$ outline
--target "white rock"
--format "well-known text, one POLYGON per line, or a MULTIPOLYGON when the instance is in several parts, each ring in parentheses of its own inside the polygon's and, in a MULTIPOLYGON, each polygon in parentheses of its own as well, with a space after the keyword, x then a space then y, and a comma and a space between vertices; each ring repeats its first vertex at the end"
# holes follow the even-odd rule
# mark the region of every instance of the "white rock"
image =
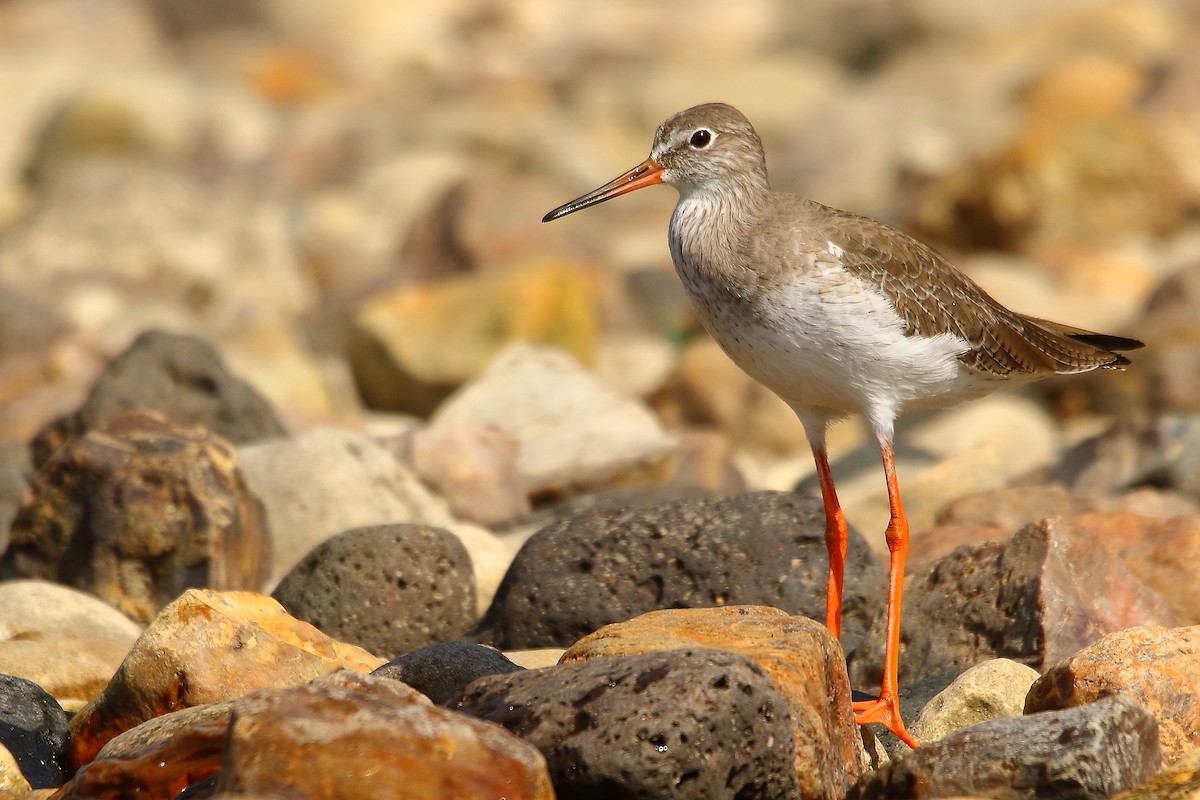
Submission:
POLYGON ((430 420, 433 427, 493 426, 509 434, 520 446, 516 472, 525 491, 532 493, 542 490, 604 484, 621 475, 657 465, 676 445, 649 408, 604 386, 568 355, 550 347, 516 344, 501 352, 480 376, 464 386, 441 405, 430 420))
POLYGON ((104 602, 88 594, 57 584, 31 580, 15 580, 0 583, 0 673, 18 676, 37 683, 66 709, 76 710, 106 685, 141 632, 141 627, 104 602))
POLYGON ((988 720, 1006 716, 1017 716, 1023 713, 1026 693, 1040 675, 1034 668, 1011 660, 1000 658, 981 663, 965 671, 952 683, 928 702, 912 725, 911 732, 918 743, 928 743, 942 738, 955 730, 988 720))

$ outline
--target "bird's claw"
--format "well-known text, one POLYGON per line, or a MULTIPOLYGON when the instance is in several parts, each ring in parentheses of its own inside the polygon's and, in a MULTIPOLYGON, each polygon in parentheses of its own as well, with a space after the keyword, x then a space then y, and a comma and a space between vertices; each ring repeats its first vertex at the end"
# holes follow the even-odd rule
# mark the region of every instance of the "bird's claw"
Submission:
POLYGON ((918 745, 906 729, 900 714, 898 701, 894 695, 885 694, 873 700, 854 702, 852 706, 856 723, 860 725, 873 724, 879 724, 910 747, 915 749, 918 745))

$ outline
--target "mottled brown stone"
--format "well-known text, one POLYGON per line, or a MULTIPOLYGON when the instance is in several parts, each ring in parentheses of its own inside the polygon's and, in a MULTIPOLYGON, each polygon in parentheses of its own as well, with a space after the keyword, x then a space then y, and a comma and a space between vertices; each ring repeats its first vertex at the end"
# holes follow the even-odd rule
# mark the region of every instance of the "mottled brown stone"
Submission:
POLYGON ((270 540, 263 506, 243 480, 233 445, 204 428, 171 421, 155 412, 134 409, 121 414, 57 451, 41 472, 13 525, 11 546, 0 562, 0 577, 37 578, 70 585, 96 595, 133 618, 144 622, 187 587, 206 586, 218 589, 257 589, 264 579, 269 559, 270 540))

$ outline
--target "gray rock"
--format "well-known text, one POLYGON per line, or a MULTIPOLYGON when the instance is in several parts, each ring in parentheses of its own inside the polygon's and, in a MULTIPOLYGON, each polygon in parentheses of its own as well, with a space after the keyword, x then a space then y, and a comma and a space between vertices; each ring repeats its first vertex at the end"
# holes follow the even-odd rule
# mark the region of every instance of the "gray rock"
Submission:
POLYGON ((535 745, 545 756, 557 796, 567 798, 675 798, 679 800, 730 798, 797 798, 794 753, 786 702, 760 667, 741 654, 695 649, 601 659, 479 679, 468 686, 453 707, 468 714, 496 722, 535 745))
MULTIPOLYGON (((480 627, 479 639, 504 649, 564 646, 608 623, 622 621, 655 609, 747 604, 768 605, 823 621, 827 567, 823 509, 820 499, 779 492, 760 492, 729 497, 642 504, 620 510, 597 510, 551 524, 531 537, 518 553, 480 627)), ((885 573, 866 544, 853 531, 847 558, 843 626, 845 647, 853 647, 882 601, 885 573)))
POLYGON ((1002 800, 1039 797, 1104 799, 1151 777, 1158 771, 1161 757, 1156 720, 1147 710, 1129 699, 1116 697, 1068 710, 992 720, 966 728, 901 757, 862 779, 847 796, 847 800, 895 800, 974 795, 1002 800))
POLYGON ((172 420, 187 424, 201 424, 220 436, 236 444, 283 435, 284 427, 267 401, 245 382, 231 373, 211 345, 196 337, 159 331, 149 331, 139 336, 128 349, 114 358, 97 379, 86 401, 73 413, 52 421, 39 432, 32 444, 34 463, 40 467, 62 445, 105 423, 122 412, 135 408, 153 409, 172 420))
POLYGON ((0 673, 0 744, 14 756, 24 776, 32 788, 54 788, 62 785, 71 772, 67 751, 71 736, 66 714, 56 701, 38 685, 26 679, 0 673))
POLYGON ((372 672, 373 675, 399 680, 423 693, 435 703, 444 704, 462 691, 469 683, 482 676, 521 671, 521 667, 511 661, 502 653, 496 649, 465 640, 452 640, 423 647, 395 658, 372 672))
MULTIPOLYGON (((964 667, 995 657, 1009 658, 1037 669, 1047 668, 1109 632, 1140 624, 1172 624, 1176 617, 1166 604, 1085 530, 1058 517, 1023 528, 1008 541, 965 546, 906 579, 901 635, 900 680, 902 684, 953 666, 964 667), (1109 602, 1114 595, 1123 598, 1120 603, 1109 602)), ((868 647, 861 647, 853 654, 850 667, 851 683, 855 688, 877 687, 882 676, 883 616, 876 619, 867 637, 868 647)))
POLYGON ((475 588, 470 557, 460 540, 448 531, 426 526, 397 524, 366 527, 345 532, 322 543, 305 557, 282 580, 272 594, 293 616, 308 622, 335 639, 357 645, 381 657, 392 658, 415 649, 466 634, 475 621, 475 588))

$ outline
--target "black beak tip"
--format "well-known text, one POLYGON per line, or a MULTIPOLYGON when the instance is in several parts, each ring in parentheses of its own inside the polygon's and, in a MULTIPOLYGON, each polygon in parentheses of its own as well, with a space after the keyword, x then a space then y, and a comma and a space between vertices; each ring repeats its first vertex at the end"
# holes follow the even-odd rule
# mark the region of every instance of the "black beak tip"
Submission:
POLYGON ((576 209, 570 204, 566 204, 550 211, 543 216, 541 222, 544 223, 551 222, 569 214, 576 209))

